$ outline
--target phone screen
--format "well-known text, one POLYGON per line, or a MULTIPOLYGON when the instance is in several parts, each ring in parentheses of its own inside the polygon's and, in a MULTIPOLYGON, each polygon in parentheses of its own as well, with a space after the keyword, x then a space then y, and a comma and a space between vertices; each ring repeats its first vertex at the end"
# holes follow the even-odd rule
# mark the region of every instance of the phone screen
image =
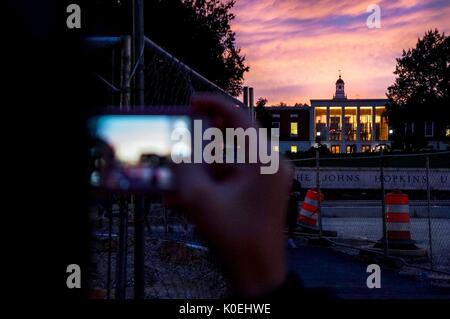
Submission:
POLYGON ((102 158, 102 168, 98 172, 97 183, 110 189, 127 190, 169 189, 173 186, 172 173, 170 168, 173 156, 189 157, 191 153, 191 140, 179 138, 183 133, 191 131, 191 120, 189 116, 183 115, 154 115, 110 114, 93 117, 89 123, 92 136, 99 142, 97 148, 102 158))

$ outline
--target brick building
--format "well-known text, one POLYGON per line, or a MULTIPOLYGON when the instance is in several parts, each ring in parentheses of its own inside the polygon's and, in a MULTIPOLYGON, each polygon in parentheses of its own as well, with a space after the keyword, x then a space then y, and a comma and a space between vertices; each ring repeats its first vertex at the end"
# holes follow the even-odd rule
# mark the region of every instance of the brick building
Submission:
POLYGON ((318 141, 328 147, 332 153, 347 153, 372 151, 390 145, 390 131, 385 114, 385 105, 388 99, 348 99, 345 93, 345 84, 340 75, 336 83, 336 91, 332 99, 311 99, 311 106, 273 107, 267 108, 272 117, 272 127, 280 127, 280 142, 279 151, 283 153, 287 151, 295 152, 304 151, 316 145, 318 141))
POLYGON ((293 106, 291 107, 288 106, 284 107, 268 107, 267 109, 272 117, 272 127, 278 127, 280 130, 280 134, 279 138, 280 142, 278 151, 284 153, 287 151, 296 152, 308 150, 311 146, 310 135, 310 125, 309 121, 310 113, 310 108, 307 106, 293 106))

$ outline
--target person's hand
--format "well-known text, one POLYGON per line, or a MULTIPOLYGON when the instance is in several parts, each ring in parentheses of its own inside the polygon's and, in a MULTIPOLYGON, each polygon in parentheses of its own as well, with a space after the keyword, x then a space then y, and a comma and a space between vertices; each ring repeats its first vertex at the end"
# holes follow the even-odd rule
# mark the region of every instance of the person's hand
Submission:
MULTIPOLYGON (((238 293, 248 297, 255 297, 266 293, 282 284, 286 276, 284 237, 283 233, 288 196, 292 179, 291 170, 285 162, 281 161, 277 174, 267 175, 260 174, 260 164, 175 164, 175 174, 178 186, 175 200, 188 211, 192 220, 197 226, 200 232, 218 252, 224 262, 238 293)), ((192 99, 192 112, 208 118, 213 127, 226 128, 234 128, 241 127, 245 129, 252 126, 251 120, 245 113, 216 96, 200 95, 192 99)))

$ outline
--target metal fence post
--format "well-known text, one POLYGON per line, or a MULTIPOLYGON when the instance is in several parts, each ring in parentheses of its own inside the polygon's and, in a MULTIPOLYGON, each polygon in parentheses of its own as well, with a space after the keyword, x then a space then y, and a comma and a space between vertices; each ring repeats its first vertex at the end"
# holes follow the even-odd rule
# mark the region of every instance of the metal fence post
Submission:
POLYGON ((388 248, 387 227, 386 223, 385 206, 385 195, 384 174, 384 157, 383 150, 381 150, 380 155, 380 180, 381 200, 381 204, 382 210, 381 208, 382 216, 383 240, 384 248, 384 252, 385 256, 388 256, 389 252, 388 248))
POLYGON ((322 237, 322 223, 321 204, 321 199, 320 180, 320 163, 319 148, 317 148, 316 151, 316 187, 318 195, 318 207, 317 211, 318 215, 319 237, 322 237))
POLYGON ((135 235, 134 252, 134 299, 145 299, 145 231, 144 217, 145 201, 145 195, 139 194, 135 196, 134 235, 135 235))
POLYGON ((121 67, 120 88, 121 86, 120 102, 119 106, 120 110, 128 110, 130 106, 131 102, 130 93, 131 95, 130 88, 131 60, 131 36, 123 36, 122 39, 121 62, 121 67))
MULTIPOLYGON (((134 107, 141 107, 145 106, 144 83, 144 51, 145 47, 144 36, 144 17, 143 8, 144 4, 143 0, 133 0, 133 62, 135 66, 134 91, 134 107)), ((145 263, 145 227, 144 220, 145 196, 141 194, 136 194, 135 212, 134 237, 135 241, 134 246, 134 299, 145 299, 145 273, 144 269, 145 263)))
POLYGON ((133 0, 133 27, 134 63, 136 67, 135 76, 135 83, 134 88, 135 92, 134 101, 134 105, 141 107, 145 105, 144 78, 144 50, 145 46, 144 33, 144 0, 133 0))
POLYGON ((127 202, 124 194, 119 194, 119 210, 120 208, 119 217, 119 246, 116 263, 116 274, 115 299, 125 299, 126 295, 127 265, 127 259, 128 225, 128 211, 127 202))
POLYGON ((112 243, 113 221, 113 198, 112 194, 108 194, 107 200, 108 200, 107 206, 108 220, 108 257, 107 264, 108 262, 107 271, 107 299, 111 299, 111 279, 112 275, 111 271, 112 249, 112 243))
POLYGON ((431 208, 430 199, 431 195, 429 177, 429 156, 426 156, 426 173, 427 193, 427 204, 428 224, 429 240, 430 260, 430 269, 433 270, 433 260, 432 239, 431 218, 431 208))

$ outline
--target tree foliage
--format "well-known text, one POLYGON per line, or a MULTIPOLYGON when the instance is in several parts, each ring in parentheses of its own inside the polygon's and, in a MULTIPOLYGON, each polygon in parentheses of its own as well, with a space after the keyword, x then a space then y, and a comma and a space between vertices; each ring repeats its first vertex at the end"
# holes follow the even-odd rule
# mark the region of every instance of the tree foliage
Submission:
POLYGON ((231 10, 235 3, 234 0, 221 1, 217 0, 158 0, 145 3, 145 34, 182 61, 234 96, 238 96, 241 92, 244 74, 250 70, 245 63, 245 57, 235 43, 235 34, 231 28, 231 22, 235 17, 231 10))
POLYGON ((440 34, 438 30, 434 30, 426 33, 422 39, 419 38, 415 48, 403 52, 402 57, 398 58, 395 72, 396 78, 395 83, 389 87, 387 96, 390 100, 390 116, 394 110, 408 118, 422 117, 425 115, 433 118, 445 111, 444 107, 448 110, 450 99, 450 38, 444 34, 440 34), (422 112, 425 108, 428 112, 422 112))
POLYGON ((267 98, 259 97, 256 103, 256 107, 265 107, 267 105, 268 101, 268 99, 267 98))
POLYGON ((403 51, 402 57, 397 59, 397 65, 394 73, 397 77, 394 84, 388 88, 388 97, 392 99, 398 106, 406 108, 416 107, 431 106, 444 101, 448 102, 450 97, 450 38, 441 33, 437 30, 427 32, 422 39, 418 39, 416 47, 407 51, 403 51))
MULTIPOLYGON (((426 32, 422 39, 419 38, 415 48, 404 50, 401 57, 397 59, 397 65, 394 73, 396 76, 395 83, 389 87, 387 95, 389 99, 387 107, 387 115, 391 126, 398 130, 402 130, 404 123, 408 121, 426 120, 440 121, 442 125, 450 124, 450 38, 437 30, 426 32)), ((410 139, 419 141, 419 135, 410 139)), ((409 144, 414 141, 404 141, 409 144)))
POLYGON ((267 111, 266 107, 268 100, 265 98, 261 97, 257 99, 255 110, 256 118, 258 121, 261 127, 264 127, 270 129, 272 125, 272 118, 271 114, 267 111))
MULTIPOLYGON (((144 2, 145 35, 150 38, 174 56, 234 96, 238 96, 241 92, 244 75, 249 69, 245 62, 245 57, 236 45, 235 34, 231 28, 231 22, 235 17, 231 11, 236 0, 152 0, 144 2)), ((88 4, 84 18, 86 22, 86 29, 97 35, 124 35, 132 33, 132 0, 91 0, 88 4)))

